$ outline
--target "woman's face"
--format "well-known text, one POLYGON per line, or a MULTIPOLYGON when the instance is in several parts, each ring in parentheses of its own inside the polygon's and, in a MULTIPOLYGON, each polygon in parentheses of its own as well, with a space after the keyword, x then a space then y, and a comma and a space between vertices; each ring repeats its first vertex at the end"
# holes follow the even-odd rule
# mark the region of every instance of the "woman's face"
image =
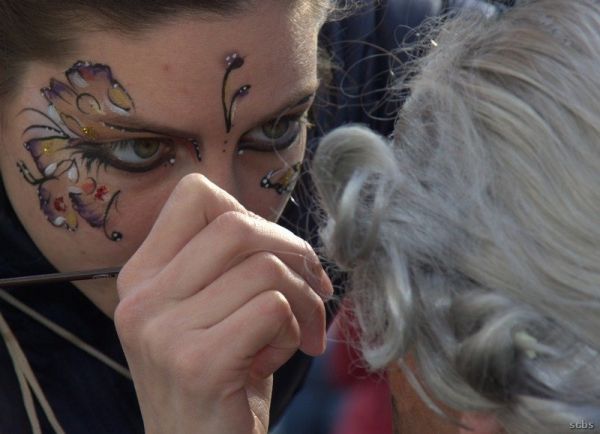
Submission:
MULTIPOLYGON (((262 1, 255 10, 228 19, 185 16, 175 18, 135 37, 106 32, 91 32, 80 37, 77 51, 59 66, 32 63, 23 76, 20 92, 4 111, 5 126, 2 132, 1 170, 7 191, 20 220, 43 253, 59 270, 70 271, 122 265, 143 241, 167 197, 183 175, 198 171, 239 200, 248 209, 272 221, 278 217, 293 186, 305 148, 305 116, 317 87, 317 36, 321 19, 301 6, 291 7, 288 2, 262 1)), ((185 225, 186 221, 174 221, 172 226, 185 225)))

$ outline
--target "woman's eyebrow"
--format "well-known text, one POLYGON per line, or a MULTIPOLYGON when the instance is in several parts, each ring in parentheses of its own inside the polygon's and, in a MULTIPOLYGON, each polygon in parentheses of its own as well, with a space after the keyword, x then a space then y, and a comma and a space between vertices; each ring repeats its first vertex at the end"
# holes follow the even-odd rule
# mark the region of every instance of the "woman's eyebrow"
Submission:
POLYGON ((181 138, 194 138, 198 134, 192 132, 183 130, 166 125, 163 125, 156 122, 139 119, 132 117, 124 119, 120 117, 113 120, 103 121, 103 124, 108 127, 117 131, 133 133, 144 133, 181 138))
POLYGON ((304 90, 293 95, 288 99, 288 101, 280 105, 278 109, 272 111, 258 119, 255 123, 257 125, 263 124, 283 116, 287 113, 295 109, 308 103, 315 95, 317 91, 317 86, 309 91, 304 90))
MULTIPOLYGON (((118 131, 134 133, 144 133, 181 138, 195 138, 199 132, 191 132, 175 128, 155 122, 139 119, 133 116, 126 119, 119 117, 115 117, 114 120, 110 119, 103 121, 105 125, 118 131)), ((314 90, 308 91, 304 90, 293 95, 277 109, 260 118, 255 124, 265 123, 280 117, 286 113, 309 102, 314 96, 316 92, 316 85, 314 90)))

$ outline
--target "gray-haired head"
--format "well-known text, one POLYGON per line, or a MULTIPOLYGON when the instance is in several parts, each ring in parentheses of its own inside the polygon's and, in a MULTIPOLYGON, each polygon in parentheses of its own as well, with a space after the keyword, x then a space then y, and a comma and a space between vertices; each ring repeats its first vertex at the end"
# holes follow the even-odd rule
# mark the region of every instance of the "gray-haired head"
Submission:
POLYGON ((316 155, 313 170, 327 218, 321 231, 327 254, 351 274, 350 292, 363 333, 362 344, 365 359, 376 369, 402 359, 410 351, 415 356, 427 388, 435 398, 461 411, 491 411, 508 432, 565 433, 571 424, 583 418, 600 424, 600 151, 600 3, 592 0, 529 0, 491 19, 472 14, 457 16, 434 30, 429 54, 416 64, 418 75, 410 83, 411 95, 398 118, 392 143, 357 125, 334 132, 324 139, 316 155))

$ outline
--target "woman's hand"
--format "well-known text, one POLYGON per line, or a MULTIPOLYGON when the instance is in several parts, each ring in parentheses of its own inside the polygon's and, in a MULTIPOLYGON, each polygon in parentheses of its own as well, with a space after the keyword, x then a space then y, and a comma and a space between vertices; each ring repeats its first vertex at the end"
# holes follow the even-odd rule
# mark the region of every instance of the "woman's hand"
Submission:
POLYGON ((325 312, 322 298, 332 295, 332 287, 313 250, 307 243, 283 228, 244 209, 235 199, 200 175, 189 175, 182 179, 168 200, 147 239, 124 267, 118 279, 120 302, 115 313, 116 326, 130 367, 147 433, 203 433, 226 434, 267 432, 273 372, 289 359, 298 348, 310 355, 320 355, 325 349, 325 312))

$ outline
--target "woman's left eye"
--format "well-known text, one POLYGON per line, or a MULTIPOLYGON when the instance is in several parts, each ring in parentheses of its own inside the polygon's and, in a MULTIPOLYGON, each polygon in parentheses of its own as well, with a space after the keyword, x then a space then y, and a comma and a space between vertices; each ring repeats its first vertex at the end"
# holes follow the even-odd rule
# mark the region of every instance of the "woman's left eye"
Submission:
POLYGON ((284 117, 270 121, 255 128, 244 134, 240 140, 238 147, 239 151, 250 150, 261 152, 270 152, 283 150, 294 144, 300 135, 306 123, 305 115, 299 116, 284 117))
POLYGON ((161 143, 157 140, 149 139, 144 140, 139 140, 123 142, 118 143, 116 146, 112 145, 112 153, 116 158, 125 163, 135 164, 146 163, 150 160, 154 160, 158 153, 161 147, 161 143))
POLYGON ((75 145, 76 153, 80 153, 88 168, 94 163, 106 166, 111 166, 117 169, 132 172, 144 172, 152 170, 158 166, 167 162, 174 158, 174 147, 171 139, 159 138, 141 138, 124 140, 107 143, 92 143, 86 142, 75 145))

